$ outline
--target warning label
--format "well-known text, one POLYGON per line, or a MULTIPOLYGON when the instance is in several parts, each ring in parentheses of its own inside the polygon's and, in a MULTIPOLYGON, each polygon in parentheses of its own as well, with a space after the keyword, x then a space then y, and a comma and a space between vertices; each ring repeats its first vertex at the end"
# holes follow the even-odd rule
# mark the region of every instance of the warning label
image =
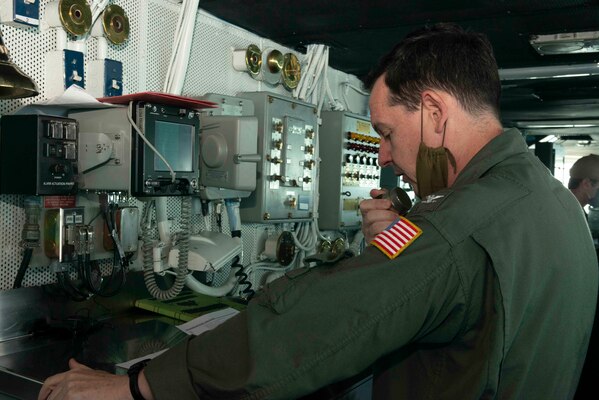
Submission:
POLYGON ((44 196, 44 208, 50 209, 55 208, 74 208, 76 205, 76 196, 44 196))

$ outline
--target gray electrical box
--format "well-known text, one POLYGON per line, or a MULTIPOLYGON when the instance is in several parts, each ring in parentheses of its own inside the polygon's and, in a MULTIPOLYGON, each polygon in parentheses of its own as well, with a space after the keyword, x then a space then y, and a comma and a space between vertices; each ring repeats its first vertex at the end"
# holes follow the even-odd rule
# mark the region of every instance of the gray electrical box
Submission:
POLYGON ((212 102, 218 105, 218 108, 202 109, 202 115, 209 116, 225 115, 232 116, 254 116, 254 105, 252 101, 248 99, 239 97, 213 93, 207 93, 204 95, 197 98, 201 100, 212 102))
POLYGON ((131 187, 132 163, 132 149, 131 126, 127 116, 129 112, 127 107, 120 108, 100 109, 78 112, 72 112, 68 115, 78 121, 80 126, 79 149, 79 171, 81 175, 79 188, 83 190, 105 190, 129 192, 131 187))
POLYGON ((248 197, 256 186, 256 164, 261 161, 261 156, 257 154, 257 119, 252 116, 207 116, 202 118, 202 126, 200 144, 200 195, 206 199, 215 199, 239 197, 248 197))
POLYGON ((320 199, 319 204, 319 228, 333 230, 350 229, 361 229, 361 215, 359 209, 359 202, 366 198, 370 198, 370 190, 380 187, 381 169, 378 164, 378 154, 380 139, 372 127, 369 118, 343 111, 324 111, 322 115, 322 124, 320 130, 320 145, 322 149, 326 149, 326 154, 321 155, 319 186, 320 199))
POLYGON ((272 222, 299 221, 312 218, 314 208, 315 170, 316 164, 314 156, 316 152, 315 131, 317 127, 316 106, 281 95, 265 92, 242 92, 239 96, 253 101, 258 122, 258 150, 263 160, 257 164, 257 180, 256 189, 250 197, 242 200, 240 209, 242 222, 272 222))
POLYGON ((198 111, 173 106, 143 102, 136 102, 131 108, 121 107, 78 112, 70 112, 70 116, 78 121, 80 126, 79 153, 80 188, 85 190, 118 191, 125 191, 134 196, 169 196, 190 195, 199 193, 199 158, 200 120, 198 111))

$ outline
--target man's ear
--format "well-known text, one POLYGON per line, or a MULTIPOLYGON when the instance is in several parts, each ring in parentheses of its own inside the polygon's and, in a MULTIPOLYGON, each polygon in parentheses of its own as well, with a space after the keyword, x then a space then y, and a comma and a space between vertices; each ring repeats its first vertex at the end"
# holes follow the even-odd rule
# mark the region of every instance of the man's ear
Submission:
POLYGON ((442 134, 444 130, 445 124, 447 119, 448 109, 447 105, 440 93, 433 90, 427 90, 422 93, 422 103, 424 118, 429 118, 433 123, 434 129, 436 133, 442 134))

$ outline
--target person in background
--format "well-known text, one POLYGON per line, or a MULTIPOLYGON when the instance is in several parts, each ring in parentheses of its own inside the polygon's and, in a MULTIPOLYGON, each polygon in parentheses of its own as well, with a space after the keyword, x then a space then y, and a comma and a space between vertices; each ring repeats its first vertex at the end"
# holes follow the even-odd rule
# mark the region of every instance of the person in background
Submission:
MULTIPOLYGON (((580 158, 575 162, 570 170, 570 178, 568 183, 568 187, 584 209, 587 204, 595 207, 599 207, 599 155, 591 154, 580 158)), ((599 319, 596 314, 588 349, 575 398, 576 400, 589 399, 595 396, 588 394, 595 392, 596 381, 599 376, 599 319)), ((599 249, 596 245, 596 252, 599 260, 599 249)))
POLYGON ((583 207, 589 204, 594 207, 599 206, 599 198, 598 194, 599 188, 599 155, 592 154, 582 157, 575 162, 570 170, 570 178, 568 183, 568 187, 582 206, 583 207))
POLYGON ((596 303, 598 275, 593 245, 586 222, 574 198, 531 153, 518 130, 503 131, 499 118, 500 81, 491 45, 485 37, 451 24, 439 24, 411 33, 386 55, 365 81, 370 95, 371 122, 381 138, 379 157, 381 165, 390 166, 412 184, 422 200, 402 217, 390 211, 391 202, 385 198, 362 201, 363 232, 370 244, 361 255, 330 264, 292 270, 260 291, 243 311, 211 331, 187 340, 145 364, 136 365, 129 377, 111 375, 71 361, 70 370, 46 379, 38 399, 295 399, 324 386, 366 372, 372 373, 373 400, 429 399, 568 399, 574 395, 587 346, 596 303))

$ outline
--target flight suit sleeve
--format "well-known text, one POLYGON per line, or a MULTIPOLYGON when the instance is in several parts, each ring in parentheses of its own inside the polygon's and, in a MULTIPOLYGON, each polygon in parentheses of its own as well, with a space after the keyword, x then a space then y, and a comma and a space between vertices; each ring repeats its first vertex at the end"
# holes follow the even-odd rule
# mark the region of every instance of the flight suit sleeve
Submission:
POLYGON ((360 373, 381 357, 409 343, 448 343, 463 329, 469 294, 456 260, 460 259, 439 233, 430 226, 421 226, 423 234, 395 259, 389 260, 376 249, 369 246, 361 256, 343 261, 333 266, 294 270, 270 284, 251 302, 246 310, 213 330, 189 339, 152 361, 144 370, 156 399, 293 399, 329 384, 360 373))

